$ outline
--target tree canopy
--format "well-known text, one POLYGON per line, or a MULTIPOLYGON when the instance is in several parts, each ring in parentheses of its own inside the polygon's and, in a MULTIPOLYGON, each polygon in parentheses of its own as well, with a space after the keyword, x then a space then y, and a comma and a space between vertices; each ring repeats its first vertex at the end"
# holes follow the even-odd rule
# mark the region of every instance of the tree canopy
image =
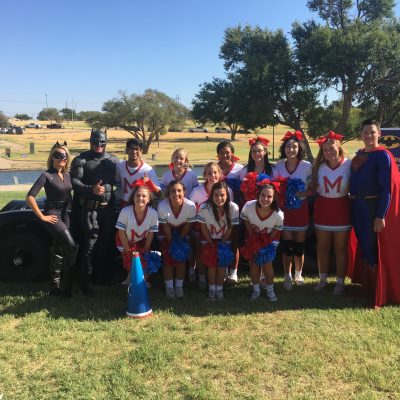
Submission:
POLYGON ((0 127, 7 127, 9 124, 8 118, 6 116, 1 110, 0 113, 0 127))
POLYGON ((28 120, 33 119, 27 114, 15 114, 14 118, 21 120, 28 120))
POLYGON ((58 110, 55 108, 45 108, 41 110, 38 115, 38 120, 45 121, 55 121, 60 122, 62 119, 62 117, 58 110))
POLYGON ((143 94, 133 94, 129 95, 125 92, 120 92, 119 96, 104 103, 102 109, 103 112, 93 116, 87 120, 92 127, 100 129, 110 127, 117 127, 125 130, 143 142, 143 153, 148 153, 151 142, 161 134, 166 132, 168 126, 178 124, 186 119, 188 115, 188 110, 182 105, 162 92, 148 88, 143 94))
POLYGON ((193 103, 193 116, 201 122, 207 121, 243 124, 247 127, 263 126, 280 123, 297 130, 306 131, 313 137, 325 134, 327 130, 334 130, 350 139, 358 133, 360 120, 365 117, 375 117, 387 123, 394 123, 400 104, 400 25, 394 17, 394 0, 311 0, 306 4, 310 10, 316 13, 322 22, 315 20, 292 23, 291 40, 280 30, 275 31, 249 26, 239 26, 226 29, 220 52, 226 72, 226 78, 203 84, 193 103), (322 99, 329 89, 336 89, 339 97, 329 103, 322 99), (231 96, 223 95, 228 87, 231 96), (233 97, 235 107, 230 106, 233 97))

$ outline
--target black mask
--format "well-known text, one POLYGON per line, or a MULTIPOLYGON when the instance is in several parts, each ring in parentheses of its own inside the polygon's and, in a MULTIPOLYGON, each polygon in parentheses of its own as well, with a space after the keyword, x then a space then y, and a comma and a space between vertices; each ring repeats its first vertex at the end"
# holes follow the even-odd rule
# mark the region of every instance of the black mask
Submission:
POLYGON ((99 147, 105 147, 107 142, 107 133, 102 131, 98 131, 92 130, 90 138, 90 143, 99 147))

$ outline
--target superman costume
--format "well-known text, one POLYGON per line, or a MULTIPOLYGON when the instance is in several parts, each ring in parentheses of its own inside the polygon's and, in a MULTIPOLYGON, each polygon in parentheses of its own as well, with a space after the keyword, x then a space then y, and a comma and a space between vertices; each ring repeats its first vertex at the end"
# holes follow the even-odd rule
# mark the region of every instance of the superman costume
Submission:
POLYGON ((397 165, 391 153, 382 147, 378 147, 375 151, 367 152, 360 150, 352 161, 350 181, 351 213, 354 230, 351 240, 352 245, 349 257, 349 262, 347 274, 354 282, 361 283, 366 291, 374 297, 374 304, 377 308, 388 303, 400 304, 400 263, 396 248, 400 235, 400 217, 399 213, 400 197, 400 177, 397 165), (385 218, 385 228, 378 233, 374 232, 374 218, 385 218))

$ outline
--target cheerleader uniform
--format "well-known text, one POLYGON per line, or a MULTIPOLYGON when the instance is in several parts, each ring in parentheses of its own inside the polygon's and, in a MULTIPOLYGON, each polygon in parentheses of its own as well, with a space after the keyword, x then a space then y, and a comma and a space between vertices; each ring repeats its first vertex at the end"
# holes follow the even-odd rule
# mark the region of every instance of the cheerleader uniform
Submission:
MULTIPOLYGON (((197 221, 202 224, 206 224, 207 230, 209 231, 210 235, 213 240, 221 240, 228 228, 226 214, 219 220, 217 221, 213 213, 211 204, 208 202, 204 202, 206 203, 201 204, 197 215, 197 221)), ((239 208, 236 203, 230 202, 229 207, 229 211, 231 219, 231 226, 239 225, 239 208)), ((203 246, 207 243, 204 239, 200 241, 203 246)))
POLYGON ((157 175, 152 167, 146 163, 142 161, 140 162, 139 166, 133 168, 129 166, 127 161, 120 161, 116 166, 116 172, 115 183, 117 187, 116 194, 116 199, 120 201, 123 207, 128 204, 130 195, 131 195, 133 187, 133 183, 137 180, 142 178, 146 175, 159 189, 157 175))
POLYGON ((173 170, 168 170, 163 174, 162 179, 160 186, 162 191, 165 192, 169 183, 174 180, 180 181, 184 184, 185 188, 185 197, 188 199, 193 189, 199 185, 198 181, 197 176, 191 169, 187 169, 183 175, 178 179, 175 175, 173 170))
MULTIPOLYGON (((281 210, 277 211, 272 211, 269 215, 265 217, 261 217, 259 213, 259 209, 257 206, 257 200, 253 200, 246 202, 244 206, 240 215, 241 219, 249 222, 253 230, 254 234, 261 235, 266 235, 272 232, 273 228, 282 232, 283 228, 284 215, 281 210)), ((280 243, 277 237, 272 243, 277 245, 280 243)))
POLYGON ((350 176, 351 160, 343 159, 335 168, 331 168, 325 163, 321 165, 318 171, 318 187, 317 189, 318 195, 315 202, 314 213, 314 224, 315 228, 328 231, 346 231, 351 229, 350 210, 350 199, 348 195, 349 182, 350 176))
MULTIPOLYGON (((150 207, 146 208, 144 216, 142 220, 138 220, 133 204, 123 208, 120 213, 115 227, 119 230, 122 230, 126 233, 129 244, 129 246, 135 248, 140 252, 144 247, 147 236, 149 232, 158 232, 158 216, 157 211, 150 207)), ((120 252, 124 252, 123 246, 117 234, 116 239, 117 248, 120 252)), ((128 270, 128 266, 123 266, 128 270)))
MULTIPOLYGON (((296 209, 288 209, 283 206, 284 217, 285 215, 284 226, 283 230, 290 231, 304 231, 308 229, 309 225, 309 217, 308 204, 305 198, 300 198, 301 202, 301 207, 296 209)), ((312 169, 311 163, 301 159, 296 168, 293 172, 289 172, 286 167, 286 161, 281 159, 275 166, 273 173, 273 178, 282 177, 292 179, 301 179, 307 187, 307 186, 311 179, 312 169)))
MULTIPOLYGON (((176 214, 172 211, 169 199, 165 199, 160 202, 158 206, 158 216, 160 224, 169 224, 169 225, 173 234, 174 231, 180 232, 183 228, 186 223, 192 223, 196 221, 196 207, 194 203, 188 199, 184 198, 183 203, 178 213, 176 214)), ((169 243, 167 243, 164 236, 161 231, 158 235, 163 251, 163 255, 167 263, 171 265, 175 265, 175 261, 167 255, 169 254, 168 249, 169 243)))
POLYGON ((223 170, 223 174, 225 178, 226 179, 239 179, 240 172, 243 168, 244 167, 240 164, 233 162, 232 163, 229 169, 226 173, 223 170))
MULTIPOLYGON (((239 177, 240 181, 244 181, 243 180, 248 172, 248 167, 247 165, 243 167, 239 172, 239 177)), ((271 165, 272 172, 274 171, 274 167, 275 166, 271 165)), ((267 174, 264 170, 263 173, 267 174)))

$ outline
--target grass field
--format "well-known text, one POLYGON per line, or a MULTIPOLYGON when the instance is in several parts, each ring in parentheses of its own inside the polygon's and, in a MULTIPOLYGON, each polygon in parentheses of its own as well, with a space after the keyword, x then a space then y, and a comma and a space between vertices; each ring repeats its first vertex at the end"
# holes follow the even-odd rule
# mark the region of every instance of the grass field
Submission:
MULTIPOLYGON (((281 271, 277 271, 276 290, 279 300, 275 305, 263 298, 250 303, 250 284, 247 268, 240 270, 239 284, 225 290, 226 301, 209 304, 205 294, 189 284, 185 285, 185 297, 182 301, 165 299, 159 278, 150 292, 154 316, 144 320, 133 320, 125 316, 127 301, 126 290, 116 284, 110 287, 96 287, 94 298, 83 297, 76 287, 73 299, 50 298, 47 294, 47 283, 16 284, 0 283, 0 400, 60 399, 297 399, 364 399, 389 400, 400 399, 400 307, 387 306, 376 312, 368 308, 369 300, 362 296, 361 288, 347 282, 345 296, 337 297, 332 296, 333 284, 323 293, 313 292, 316 277, 306 277, 306 286, 284 292, 281 271)), ((182 145, 189 148, 192 163, 214 158, 216 143, 229 135, 211 134, 206 142, 203 134, 176 133, 163 136, 160 149, 154 144, 149 153, 157 155, 156 163, 167 163, 173 149, 182 145)), ((16 141, 28 148, 29 142, 34 139, 38 154, 25 157, 29 160, 43 160, 55 139, 62 140, 64 134, 75 154, 87 149, 88 130, 79 131, 50 133, 28 131, 21 137, 1 138, 16 141)), ((127 133, 116 131, 110 133, 109 150, 122 157, 127 133)), ((243 136, 235 145, 244 164, 248 153, 247 138, 243 136)), ((15 198, 23 198, 26 192, 0 192, 0 206, 15 198)), ((283 127, 276 140, 277 145, 284 131, 283 127)))

